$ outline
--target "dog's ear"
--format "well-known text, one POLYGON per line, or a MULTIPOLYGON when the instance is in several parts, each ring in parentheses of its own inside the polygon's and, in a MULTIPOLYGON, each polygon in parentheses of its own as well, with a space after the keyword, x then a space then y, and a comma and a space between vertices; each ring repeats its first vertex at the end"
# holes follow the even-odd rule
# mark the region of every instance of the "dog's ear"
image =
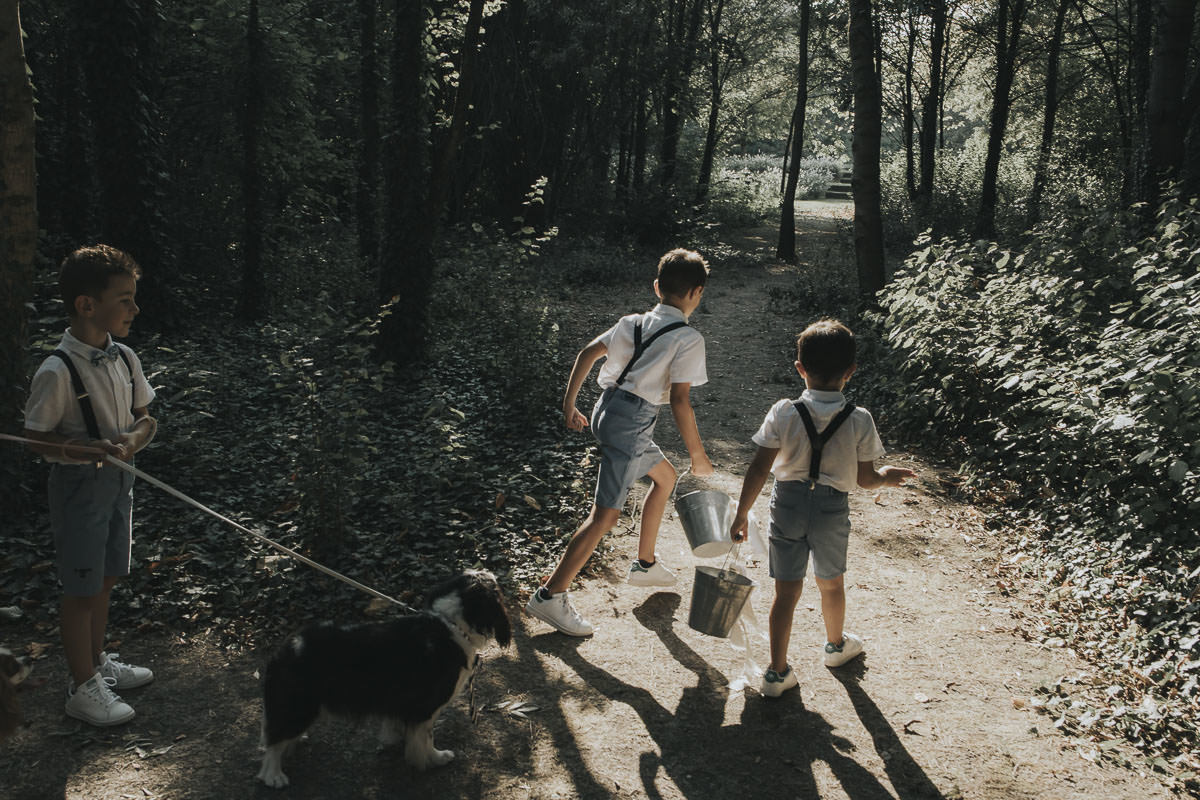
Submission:
POLYGON ((468 585, 462 593, 464 618, 468 625, 481 632, 490 632, 501 646, 507 646, 511 641, 511 626, 496 579, 489 571, 473 571, 465 574, 468 585))

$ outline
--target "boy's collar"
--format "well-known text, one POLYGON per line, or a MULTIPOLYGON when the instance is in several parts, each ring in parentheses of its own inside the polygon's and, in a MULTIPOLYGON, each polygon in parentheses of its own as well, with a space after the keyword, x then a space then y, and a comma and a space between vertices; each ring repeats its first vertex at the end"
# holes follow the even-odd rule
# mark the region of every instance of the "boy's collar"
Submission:
POLYGON ((66 350, 87 358, 91 358, 95 352, 105 350, 112 346, 114 342, 110 334, 105 333, 105 342, 101 348, 97 348, 81 340, 73 334, 69 327, 64 333, 62 345, 66 350))
POLYGON ((686 321, 688 318, 681 309, 666 302, 659 302, 652 310, 652 312, 664 317, 674 317, 686 321))
POLYGON ((806 398, 816 402, 824 403, 839 402, 844 400, 844 392, 835 390, 822 390, 805 388, 802 398, 806 398))

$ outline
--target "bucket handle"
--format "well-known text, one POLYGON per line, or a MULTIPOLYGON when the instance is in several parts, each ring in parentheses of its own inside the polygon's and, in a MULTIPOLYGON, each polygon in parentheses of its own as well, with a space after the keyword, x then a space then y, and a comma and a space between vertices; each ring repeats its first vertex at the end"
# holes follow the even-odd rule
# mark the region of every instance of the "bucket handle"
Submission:
POLYGON ((731 556, 735 567, 740 561, 740 549, 742 542, 737 542, 727 551, 720 570, 722 574, 726 572, 731 556))
POLYGON ((677 477, 673 487, 670 499, 670 505, 673 509, 679 484, 683 481, 684 477, 689 473, 691 468, 689 464, 677 477))

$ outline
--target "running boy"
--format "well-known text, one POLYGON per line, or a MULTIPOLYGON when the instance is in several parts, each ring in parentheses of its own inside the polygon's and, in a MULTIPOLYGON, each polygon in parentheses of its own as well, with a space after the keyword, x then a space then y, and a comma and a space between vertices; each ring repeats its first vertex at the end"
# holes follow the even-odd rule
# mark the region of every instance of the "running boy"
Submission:
POLYGON ((72 681, 67 693, 66 714, 96 726, 118 725, 132 719, 136 712, 113 691, 140 687, 154 680, 151 670, 122 663, 103 651, 111 591, 118 577, 129 574, 131 545, 132 475, 97 460, 96 455, 78 451, 72 445, 97 449, 126 462, 150 442, 157 428, 146 408, 155 395, 133 350, 112 340, 127 335, 139 309, 134 299, 140 268, 128 254, 105 245, 77 249, 63 260, 58 281, 70 324, 58 348, 35 372, 25 413, 25 437, 47 443, 33 448, 52 463, 48 484, 50 519, 54 538, 58 574, 63 590, 60 624, 64 651, 72 681))
POLYGON ((869 412, 846 402, 842 391, 857 367, 854 334, 838 320, 824 320, 810 325, 798 336, 796 368, 808 387, 798 401, 780 400, 771 409, 753 439, 759 448, 746 473, 730 534, 735 542, 746 537, 748 514, 771 471, 776 477, 770 501, 769 573, 775 580, 776 592, 769 619, 771 661, 762 681, 761 693, 775 698, 799 683, 787 660, 793 617, 801 592, 810 554, 821 603, 827 640, 823 654, 826 667, 842 666, 863 652, 862 639, 844 631, 845 599, 843 576, 850 528, 848 493, 856 484, 865 489, 899 485, 914 472, 890 465, 876 469, 873 462, 885 452, 869 412))
POLYGON ((710 475, 713 468, 703 446, 689 398, 690 388, 707 382, 703 337, 686 323, 700 303, 708 273, 708 263, 695 251, 675 248, 660 259, 654 289, 661 302, 646 314, 628 314, 586 346, 578 355, 571 372, 563 402, 564 421, 570 430, 581 431, 589 422, 576 406, 577 395, 596 361, 605 358, 597 379, 603 391, 593 410, 590 427, 600 444, 601 458, 594 503, 587 519, 573 536, 550 579, 531 596, 525 610, 569 636, 589 636, 594 627, 579 614, 569 600, 568 588, 603 536, 616 525, 631 486, 644 475, 653 483, 643 502, 637 559, 630 566, 627 582, 641 586, 671 586, 676 576, 660 563, 654 550, 663 512, 675 484, 676 472, 652 438, 660 404, 668 402, 689 456, 693 475, 710 475))

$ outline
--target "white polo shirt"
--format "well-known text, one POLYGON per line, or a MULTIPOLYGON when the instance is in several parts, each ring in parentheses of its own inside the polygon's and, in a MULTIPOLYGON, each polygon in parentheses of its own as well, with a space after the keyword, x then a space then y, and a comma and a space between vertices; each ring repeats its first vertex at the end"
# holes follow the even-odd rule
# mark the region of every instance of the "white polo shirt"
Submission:
MULTIPOLYGON (((122 344, 117 344, 127 357, 132 368, 132 376, 120 356, 115 360, 101 359, 98 365, 93 365, 92 358, 103 352, 76 339, 69 330, 64 333, 59 348, 68 353, 89 395, 101 436, 115 442, 121 433, 131 430, 134 422, 131 408, 148 406, 156 394, 144 375, 140 361, 132 349, 122 344)), ((25 410, 25 428, 40 432, 56 432, 72 438, 85 439, 90 437, 72 385, 68 368, 58 356, 50 356, 43 361, 33 378, 25 410)), ((56 456, 46 456, 48 461, 62 463, 78 463, 56 456)), ((110 336, 106 344, 113 344, 110 336)))
MULTIPOLYGON (((696 387, 707 382, 704 341, 702 335, 692 327, 684 327, 666 333, 649 346, 626 376, 620 387, 656 405, 669 402, 670 385, 674 383, 688 383, 696 387)), ((677 307, 660 303, 647 313, 626 315, 594 341, 602 341, 607 346, 607 356, 601 367, 597 380, 600 386, 605 389, 616 386, 616 381, 633 356, 635 323, 642 322, 642 342, 666 325, 687 319, 677 307)))
MULTIPOLYGON (((858 461, 874 461, 883 456, 885 451, 869 412, 865 408, 857 407, 825 445, 822 454, 818 483, 848 492, 856 488, 858 461)), ((792 400, 784 399, 773 405, 752 440, 761 447, 780 449, 771 469, 777 480, 789 481, 809 479, 811 447, 803 421, 792 400)), ((817 432, 821 434, 846 403, 842 392, 816 391, 806 389, 800 399, 808 408, 817 432)))

